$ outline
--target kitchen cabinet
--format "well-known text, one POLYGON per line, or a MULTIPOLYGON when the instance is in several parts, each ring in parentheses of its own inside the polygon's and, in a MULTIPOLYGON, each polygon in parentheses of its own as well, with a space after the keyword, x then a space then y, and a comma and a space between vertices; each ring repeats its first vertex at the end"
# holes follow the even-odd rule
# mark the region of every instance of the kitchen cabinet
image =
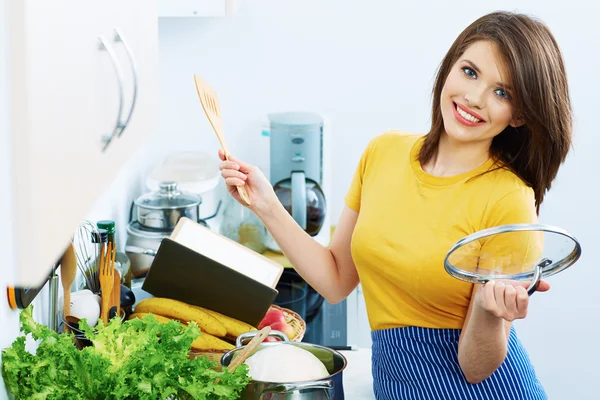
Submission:
POLYGON ((220 17, 231 16, 236 12, 241 0, 159 0, 159 17, 220 17))
POLYGON ((74 0, 56 0, 49 2, 21 0, 6 2, 4 13, 4 34, 3 84, 8 90, 4 103, 9 109, 1 113, 8 118, 8 133, 4 139, 9 144, 7 174, 9 200, 3 203, 2 215, 11 215, 0 248, 5 260, 12 269, 12 284, 33 285, 47 276, 53 263, 59 259, 71 236, 102 194, 151 132, 157 114, 158 92, 158 52, 157 1, 140 0, 89 2, 74 0))

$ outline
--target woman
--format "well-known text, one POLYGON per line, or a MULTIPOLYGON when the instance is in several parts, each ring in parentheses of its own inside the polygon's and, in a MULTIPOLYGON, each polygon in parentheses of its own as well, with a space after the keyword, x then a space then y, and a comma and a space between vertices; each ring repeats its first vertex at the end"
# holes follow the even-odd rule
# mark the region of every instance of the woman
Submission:
MULTIPOLYGON (((497 11, 475 21, 460 34, 442 61, 433 90, 432 128, 425 136, 388 131, 372 140, 360 159, 329 249, 322 246, 306 234, 281 205, 260 169, 233 158, 219 165, 230 192, 242 205, 235 185, 245 185, 252 201, 251 210, 261 219, 300 275, 332 304, 345 298, 358 284, 362 283, 372 334, 374 391, 377 399, 546 399, 545 393, 511 323, 527 315, 527 283, 510 281, 473 285, 448 276, 443 267, 443 258, 454 242, 475 231, 504 224, 536 222, 541 203, 570 147, 572 115, 565 71, 560 51, 550 31, 541 23, 524 15, 497 11)), ((548 291, 549 285, 542 281, 537 291, 548 291)))

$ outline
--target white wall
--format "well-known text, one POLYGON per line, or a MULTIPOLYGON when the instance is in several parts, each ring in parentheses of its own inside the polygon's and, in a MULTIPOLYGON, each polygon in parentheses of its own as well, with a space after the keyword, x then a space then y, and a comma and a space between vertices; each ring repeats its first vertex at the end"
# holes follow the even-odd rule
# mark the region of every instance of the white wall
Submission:
MULTIPOLYGON (((283 110, 312 110, 326 113, 333 121, 333 160, 335 181, 331 201, 335 222, 343 206, 343 198, 361 152, 372 137, 391 127, 424 133, 429 127, 430 94, 436 67, 458 33, 480 15, 499 8, 536 14, 551 27, 565 54, 576 120, 575 147, 543 205, 541 221, 563 227, 571 232, 583 243, 583 257, 572 269, 549 279, 553 290, 533 296, 529 318, 515 324, 551 399, 596 399, 599 370, 600 347, 596 332, 600 327, 600 294, 594 287, 596 262, 593 257, 594 247, 600 243, 600 235, 593 230, 600 221, 597 154, 600 143, 597 127, 600 59, 598 48, 600 29, 597 24, 598 6, 586 5, 585 1, 570 1, 567 6, 553 6, 542 0, 462 3, 422 1, 418 2, 337 0, 317 1, 254 0, 244 2, 234 19, 164 19, 159 23, 162 77, 162 122, 156 134, 170 137, 156 152, 199 146, 209 152, 218 150, 218 143, 202 111, 193 84, 192 73, 200 74, 215 88, 221 100, 226 136, 233 154, 264 167, 267 155, 257 122, 264 113, 283 110)), ((350 332, 351 342, 368 345, 368 332, 364 325, 352 324, 359 331, 350 332)))

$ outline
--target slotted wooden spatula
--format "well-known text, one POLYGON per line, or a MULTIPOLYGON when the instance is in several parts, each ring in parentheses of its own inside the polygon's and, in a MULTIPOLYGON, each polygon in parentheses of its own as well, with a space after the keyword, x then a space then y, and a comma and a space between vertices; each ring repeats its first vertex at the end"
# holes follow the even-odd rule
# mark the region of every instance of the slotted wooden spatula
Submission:
MULTIPOLYGON (((222 122, 222 118, 220 106, 216 92, 203 80, 194 74, 194 78, 199 98, 203 108, 216 134, 221 146, 227 160, 229 160, 230 153, 224 137, 222 122)), ((237 189, 240 196, 249 206, 251 204, 250 198, 244 186, 237 186, 237 189)))

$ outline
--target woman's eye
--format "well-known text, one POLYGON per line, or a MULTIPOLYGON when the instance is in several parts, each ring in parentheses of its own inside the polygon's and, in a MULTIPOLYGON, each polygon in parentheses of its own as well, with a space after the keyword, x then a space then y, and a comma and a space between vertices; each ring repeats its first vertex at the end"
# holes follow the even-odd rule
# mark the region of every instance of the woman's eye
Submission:
POLYGON ((495 92, 498 96, 505 99, 509 99, 509 95, 502 89, 496 89, 495 92))
POLYGON ((464 73, 468 76, 472 78, 476 78, 477 76, 475 72, 470 68, 468 67, 464 67, 463 70, 464 73))

